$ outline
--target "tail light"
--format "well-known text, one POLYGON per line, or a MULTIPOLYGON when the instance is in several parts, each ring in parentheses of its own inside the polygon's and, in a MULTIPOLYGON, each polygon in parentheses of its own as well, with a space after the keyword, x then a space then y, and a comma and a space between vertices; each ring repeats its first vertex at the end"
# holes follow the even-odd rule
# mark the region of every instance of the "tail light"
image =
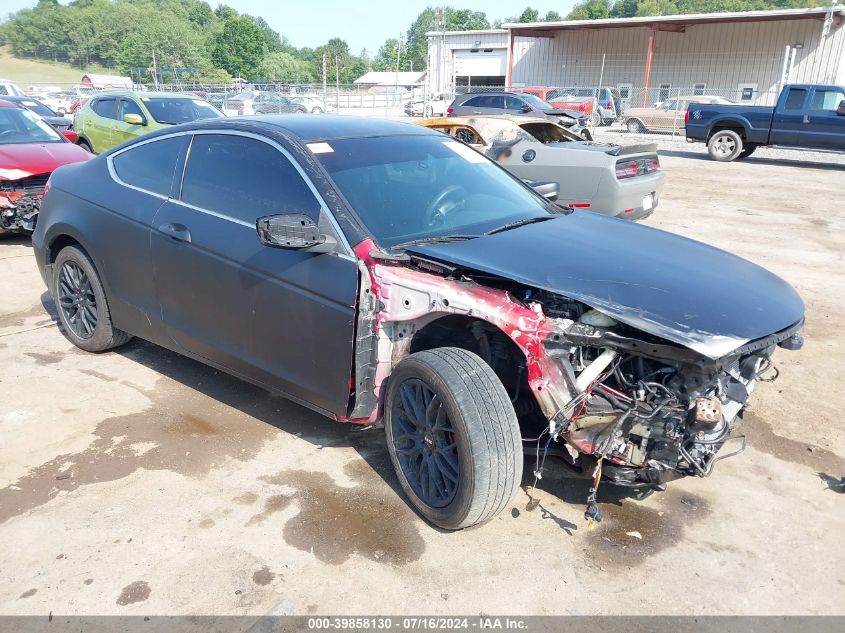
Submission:
POLYGON ((684 115, 684 120, 685 124, 688 123, 689 119, 689 111, 687 110, 684 115))
POLYGON ((615 170, 617 179, 624 179, 652 173, 660 170, 659 158, 655 157, 649 157, 645 158, 639 158, 631 160, 624 160, 617 162, 615 170))
POLYGON ((617 163, 616 168, 616 175, 617 179, 622 179, 637 176, 639 172, 637 162, 633 161, 634 162, 621 163, 617 163))
POLYGON ((605 109, 612 109, 613 107, 613 103, 612 101, 608 101, 605 105, 605 109))
POLYGON ((454 111, 454 109, 450 107, 446 109, 447 115, 452 115, 454 111))

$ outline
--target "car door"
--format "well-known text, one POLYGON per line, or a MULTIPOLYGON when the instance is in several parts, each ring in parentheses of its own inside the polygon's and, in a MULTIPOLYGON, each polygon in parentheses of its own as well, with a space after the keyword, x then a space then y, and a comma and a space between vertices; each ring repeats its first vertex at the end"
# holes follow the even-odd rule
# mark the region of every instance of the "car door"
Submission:
POLYGON ((116 144, 113 140, 112 127, 116 117, 117 101, 116 97, 100 97, 93 102, 91 108, 92 113, 85 120, 84 133, 91 143, 95 152, 99 153, 112 147, 116 144))
POLYGON ((527 114, 535 116, 543 117, 546 115, 542 112, 533 112, 527 102, 520 98, 512 95, 504 95, 504 106, 506 114, 514 116, 524 116, 527 114), (525 110, 526 106, 528 109, 527 113, 525 110))
POLYGON ((349 397, 358 273, 356 263, 342 236, 336 233, 329 212, 298 165, 284 148, 252 134, 232 133, 195 133, 188 152, 179 199, 166 202, 154 219, 151 239, 156 290, 166 333, 177 347, 216 365, 330 413, 344 415, 349 397), (289 212, 305 213, 318 220, 323 233, 335 233, 339 245, 336 253, 321 254, 263 246, 259 241, 255 224, 258 217, 289 212))
POLYGON ((809 91, 805 88, 793 87, 788 89, 787 95, 781 97, 777 106, 774 111, 769 140, 770 144, 795 145, 799 144, 799 135, 804 127, 805 104, 809 96, 809 91))
POLYGON ((160 313, 153 281, 149 234, 153 218, 166 201, 178 192, 180 169, 189 135, 175 135, 139 143, 118 151, 106 158, 111 181, 103 182, 99 194, 104 199, 118 200, 119 204, 112 205, 113 212, 100 212, 94 220, 99 235, 104 237, 98 241, 98 254, 104 261, 103 271, 111 291, 109 298, 110 308, 116 321, 134 333, 151 340, 159 340, 157 322, 160 313))
POLYGON ((118 105, 117 117, 112 126, 112 132, 114 143, 119 144, 123 142, 134 138, 144 133, 149 120, 147 116, 133 98, 125 97, 120 97, 118 105), (126 123, 123 117, 130 114, 134 114, 140 116, 143 122, 141 125, 126 123))
POLYGON ((837 114, 837 109, 841 101, 845 100, 845 90, 834 87, 817 87, 812 90, 803 121, 803 126, 799 134, 798 144, 807 147, 835 150, 845 150, 845 115, 837 114))

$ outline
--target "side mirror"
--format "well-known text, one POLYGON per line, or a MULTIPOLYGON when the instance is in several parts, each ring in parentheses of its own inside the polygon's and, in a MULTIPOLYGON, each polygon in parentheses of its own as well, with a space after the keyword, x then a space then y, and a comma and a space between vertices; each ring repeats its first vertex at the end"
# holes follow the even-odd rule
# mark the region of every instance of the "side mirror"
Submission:
POLYGON ((78 133, 74 131, 69 129, 62 130, 62 135, 69 141, 73 143, 77 143, 79 139, 78 133))
POLYGON ((532 109, 529 105, 525 104, 527 105, 523 105, 520 110, 524 113, 528 113, 532 111, 532 109))
POLYGON ((845 115, 845 99, 841 100, 836 111, 837 115, 845 115))
POLYGON ((123 121, 128 124, 135 125, 145 125, 144 119, 141 115, 135 114, 130 113, 123 116, 123 121))
POLYGON ((317 224, 310 216, 300 213, 287 213, 260 217, 256 222, 256 227, 260 243, 267 246, 292 250, 304 250, 315 253, 323 253, 332 252, 336 245, 336 240, 332 237, 320 234, 317 224))
POLYGON ((528 182, 529 185, 534 191, 550 201, 555 201, 558 199, 560 191, 560 186, 558 182, 550 181, 543 181, 541 182, 528 182))

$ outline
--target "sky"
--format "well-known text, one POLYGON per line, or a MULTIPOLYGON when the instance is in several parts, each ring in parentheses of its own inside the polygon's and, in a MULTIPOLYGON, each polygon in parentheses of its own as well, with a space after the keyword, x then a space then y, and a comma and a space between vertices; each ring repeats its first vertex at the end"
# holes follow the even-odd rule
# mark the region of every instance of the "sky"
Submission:
MULTIPOLYGON (((230 0, 225 3, 241 12, 263 17, 276 31, 285 36, 296 47, 317 47, 333 37, 341 37, 348 42, 353 53, 358 54, 365 47, 372 56, 387 38, 396 37, 407 28, 424 8, 435 2, 422 0, 363 0, 359 4, 345 0, 230 0)), ((576 0, 455 0, 442 3, 458 8, 485 12, 489 21, 520 15, 526 6, 532 6, 543 15, 550 10, 555 10, 565 17, 576 0)), ((3 14, 34 6, 38 0, 0 0, 0 10, 3 14)), ((220 2, 207 0, 214 9, 220 2)))

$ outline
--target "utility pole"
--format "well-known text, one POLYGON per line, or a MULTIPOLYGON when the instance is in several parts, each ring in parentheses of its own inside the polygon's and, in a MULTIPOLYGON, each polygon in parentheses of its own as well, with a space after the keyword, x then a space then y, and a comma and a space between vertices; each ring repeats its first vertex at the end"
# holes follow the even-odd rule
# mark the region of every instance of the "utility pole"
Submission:
POLYGON ((322 73, 323 95, 323 99, 325 99, 327 94, 327 68, 326 55, 323 51, 322 58, 322 73))
POLYGON ((396 71, 395 88, 394 92, 395 96, 394 101, 394 106, 398 99, 396 98, 399 88, 399 74, 401 53, 402 39, 402 32, 400 31, 398 40, 397 41, 396 71))
POLYGON ((339 110, 339 57, 337 53, 335 53, 336 78, 336 106, 338 112, 339 110))

